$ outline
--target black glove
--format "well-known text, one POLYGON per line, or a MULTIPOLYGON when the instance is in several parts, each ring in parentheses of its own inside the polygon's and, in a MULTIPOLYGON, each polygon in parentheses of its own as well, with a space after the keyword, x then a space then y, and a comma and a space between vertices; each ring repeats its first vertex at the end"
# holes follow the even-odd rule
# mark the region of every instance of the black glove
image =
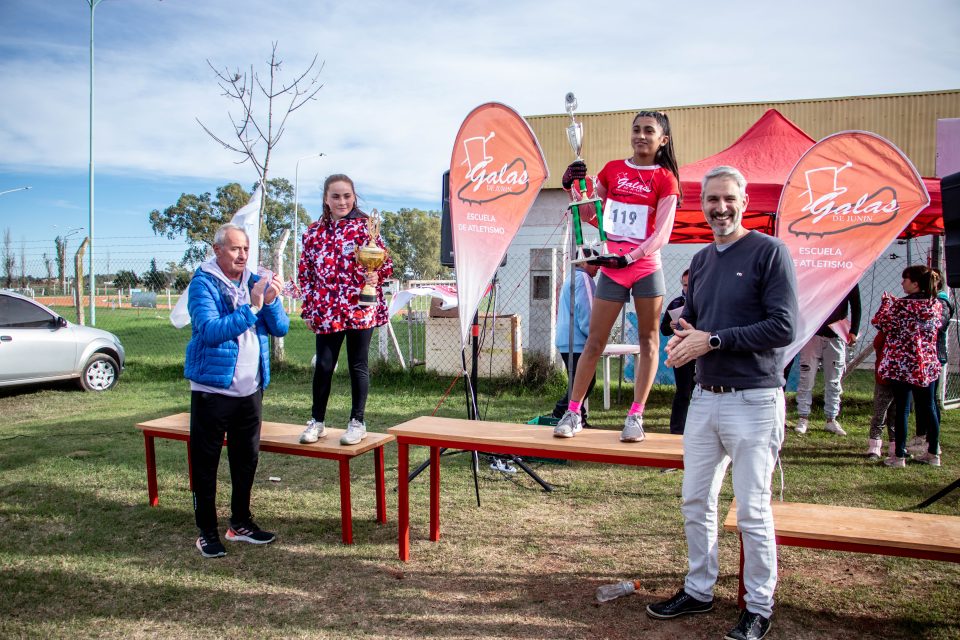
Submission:
POLYGON ((570 164, 565 171, 562 178, 562 185, 564 189, 570 189, 574 181, 586 178, 587 174, 587 168, 585 163, 581 160, 577 160, 570 164))
POLYGON ((587 264, 610 268, 623 268, 629 265, 629 263, 626 256, 620 255, 607 255, 603 256, 598 256, 587 261, 587 264))

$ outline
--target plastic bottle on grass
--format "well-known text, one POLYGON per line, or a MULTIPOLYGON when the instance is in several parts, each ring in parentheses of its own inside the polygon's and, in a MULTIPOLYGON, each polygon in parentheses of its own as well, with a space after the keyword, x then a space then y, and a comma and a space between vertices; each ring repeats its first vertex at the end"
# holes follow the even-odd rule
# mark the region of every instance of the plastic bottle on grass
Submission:
POLYGON ((599 586, 596 592, 596 600, 599 602, 607 602, 632 593, 640 588, 640 580, 633 580, 631 581, 622 581, 617 583, 599 586))

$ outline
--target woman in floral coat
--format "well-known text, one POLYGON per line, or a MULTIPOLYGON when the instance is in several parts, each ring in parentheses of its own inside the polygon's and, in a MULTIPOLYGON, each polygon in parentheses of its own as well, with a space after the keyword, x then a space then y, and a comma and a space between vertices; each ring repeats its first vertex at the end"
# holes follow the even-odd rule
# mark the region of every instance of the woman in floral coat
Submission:
POLYGON ((928 451, 915 461, 940 467, 939 446, 939 421, 935 410, 931 384, 940 374, 941 366, 937 356, 937 332, 941 323, 941 305, 936 301, 932 269, 922 265, 912 265, 902 272, 902 286, 906 296, 898 299, 887 293, 883 295, 880 307, 872 321, 873 325, 885 334, 885 345, 877 374, 893 387, 896 411, 895 434, 895 453, 884 461, 886 466, 903 468, 906 461, 906 441, 908 412, 907 401, 908 394, 913 394, 918 426, 926 425, 928 451))
MULTIPOLYGON (((303 300, 302 316, 307 325, 316 335, 316 366, 314 374, 312 414, 300 439, 300 443, 313 443, 325 435, 325 413, 331 388, 332 377, 342 345, 346 340, 352 397, 350 420, 341 439, 341 444, 356 444, 366 437, 364 414, 369 385, 368 354, 373 329, 389 321, 380 283, 392 274, 392 262, 389 257, 377 271, 371 274, 357 261, 356 251, 369 243, 368 216, 356 207, 356 196, 353 182, 347 175, 337 174, 328 177, 324 184, 322 217, 310 226, 303 235, 303 248, 298 267, 299 285, 303 300), (377 288, 377 303, 372 306, 359 307, 360 292, 365 283, 377 288)), ((382 239, 378 237, 375 244, 385 249, 382 239)))

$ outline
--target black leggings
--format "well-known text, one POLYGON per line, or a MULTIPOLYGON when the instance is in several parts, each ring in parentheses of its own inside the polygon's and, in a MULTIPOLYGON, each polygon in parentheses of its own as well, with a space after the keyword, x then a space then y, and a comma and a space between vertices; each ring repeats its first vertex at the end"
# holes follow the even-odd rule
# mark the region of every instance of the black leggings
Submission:
POLYGON ((347 357, 351 382, 352 404, 350 418, 363 422, 369 384, 368 359, 369 347, 374 328, 346 330, 334 333, 316 335, 316 366, 313 379, 313 397, 312 416, 315 421, 323 422, 330 393, 333 373, 345 337, 347 345, 347 357))

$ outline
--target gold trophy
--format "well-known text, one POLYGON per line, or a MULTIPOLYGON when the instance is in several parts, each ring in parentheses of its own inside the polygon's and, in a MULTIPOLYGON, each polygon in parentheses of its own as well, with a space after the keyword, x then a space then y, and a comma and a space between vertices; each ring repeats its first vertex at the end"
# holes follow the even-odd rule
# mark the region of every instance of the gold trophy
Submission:
MULTIPOLYGON (((358 262, 366 269, 368 275, 373 273, 385 262, 387 255, 386 251, 376 244, 376 240, 379 236, 379 232, 381 221, 377 210, 373 209, 368 217, 367 228, 370 238, 368 244, 357 249, 356 254, 358 262)), ((377 291, 372 285, 364 284, 359 297, 359 306, 364 307, 377 305, 377 291)))

